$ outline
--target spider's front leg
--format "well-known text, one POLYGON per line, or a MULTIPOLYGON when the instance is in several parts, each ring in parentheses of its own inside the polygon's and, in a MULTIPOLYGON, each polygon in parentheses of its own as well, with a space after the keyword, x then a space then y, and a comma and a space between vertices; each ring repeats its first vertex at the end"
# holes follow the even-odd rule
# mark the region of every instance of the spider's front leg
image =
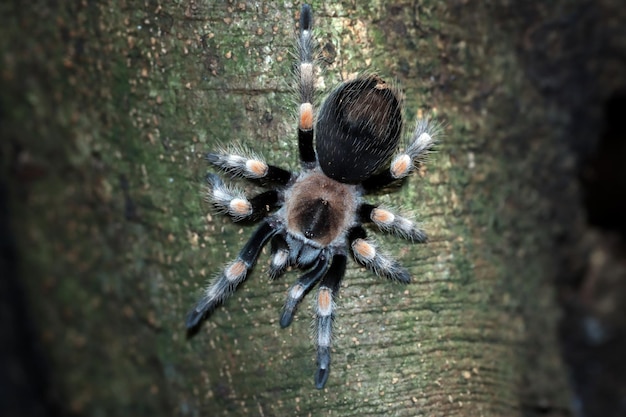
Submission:
POLYGON ((188 330, 188 334, 193 335, 197 330, 201 321, 207 318, 215 309, 219 305, 236 290, 239 285, 245 280, 248 272, 256 262, 260 252, 268 240, 281 230, 269 220, 265 220, 259 227, 241 250, 237 258, 226 267, 223 271, 208 287, 196 305, 188 314, 186 320, 186 326, 188 330))

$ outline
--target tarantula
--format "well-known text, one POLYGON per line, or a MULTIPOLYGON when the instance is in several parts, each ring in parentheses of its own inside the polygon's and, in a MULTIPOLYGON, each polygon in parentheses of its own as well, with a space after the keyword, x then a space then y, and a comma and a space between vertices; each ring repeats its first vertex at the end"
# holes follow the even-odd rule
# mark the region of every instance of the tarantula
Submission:
POLYGON ((403 126, 400 92, 375 75, 364 75, 343 83, 334 89, 323 102, 316 117, 313 106, 314 78, 312 11, 310 5, 302 5, 300 16, 298 83, 300 98, 298 132, 298 141, 301 171, 293 172, 268 164, 258 156, 236 150, 207 154, 208 162, 231 175, 254 181, 268 190, 249 199, 239 190, 226 185, 217 175, 208 174, 208 198, 216 208, 236 221, 261 221, 259 226, 235 259, 212 281, 186 319, 186 326, 190 334, 244 281, 266 243, 271 242, 271 261, 268 273, 274 278, 284 273, 289 266, 306 271, 290 288, 280 318, 280 327, 290 326, 297 307, 307 293, 317 284, 316 321, 317 367, 314 383, 318 389, 323 388, 329 376, 330 364, 331 333, 337 295, 346 269, 347 255, 351 254, 356 261, 379 276, 403 283, 410 282, 410 273, 397 262, 379 251, 375 243, 367 238, 363 224, 372 223, 380 229, 416 243, 425 243, 428 237, 415 223, 382 207, 366 202, 364 196, 405 178, 420 165, 433 145, 437 127, 425 120, 418 120, 406 150, 392 158, 399 145, 403 126))

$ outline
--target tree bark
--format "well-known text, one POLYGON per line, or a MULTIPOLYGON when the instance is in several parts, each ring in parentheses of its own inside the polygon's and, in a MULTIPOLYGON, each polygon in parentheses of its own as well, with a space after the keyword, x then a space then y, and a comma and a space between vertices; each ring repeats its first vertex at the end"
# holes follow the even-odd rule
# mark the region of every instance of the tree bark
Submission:
MULTIPOLYGON (((427 245, 411 245, 393 238, 376 236, 384 249, 412 271, 414 283, 404 286, 384 281, 352 263, 344 280, 335 324, 331 375, 325 390, 315 391, 310 302, 305 301, 292 326, 282 331, 277 322, 287 288, 297 275, 293 272, 273 283, 267 278, 266 253, 242 288, 188 341, 183 318, 208 280, 238 252, 253 229, 215 216, 203 200, 204 153, 220 144, 241 143, 281 166, 297 170, 296 113, 292 73, 298 5, 265 2, 129 2, 62 5, 45 2, 3 4, 2 158, 19 258, 19 282, 27 296, 25 326, 33 326, 50 370, 44 399, 75 415, 184 415, 499 416, 568 415, 567 389, 556 340, 557 310, 552 282, 557 266, 553 251, 557 241, 580 217, 571 150, 560 140, 568 131, 567 110, 553 107, 526 75, 518 49, 536 33, 525 18, 538 10, 483 6, 469 2, 344 2, 313 6, 321 68, 318 83, 323 91, 360 71, 377 71, 386 79, 397 79, 406 94, 408 128, 417 114, 444 122, 444 135, 425 169, 396 193, 371 199, 413 212, 431 237, 427 245)), ((554 4, 535 22, 540 27, 558 7, 554 4)))

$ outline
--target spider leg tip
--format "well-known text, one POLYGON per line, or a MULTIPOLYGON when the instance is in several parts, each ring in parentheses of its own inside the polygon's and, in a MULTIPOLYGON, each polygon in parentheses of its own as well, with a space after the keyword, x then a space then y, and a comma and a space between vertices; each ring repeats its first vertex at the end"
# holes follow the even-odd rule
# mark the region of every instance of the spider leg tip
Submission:
POLYGON ((210 163, 214 164, 219 161, 219 155, 211 152, 209 152, 205 154, 205 159, 210 163))
POLYGON ((328 379, 330 372, 330 347, 318 347, 318 355, 317 362, 318 368, 315 375, 315 384, 317 389, 323 389, 328 379))
POLYGON ((198 326, 191 328, 187 328, 186 333, 186 339, 188 340, 194 337, 199 331, 199 326, 198 326))
POLYGON ((205 181, 212 185, 219 183, 220 179, 219 176, 213 173, 207 173, 205 176, 205 181))
POLYGON ((402 284, 407 284, 411 283, 412 279, 411 275, 408 271, 403 269, 404 270, 400 271, 396 277, 397 281, 401 283, 402 284))
POLYGON ((312 26, 312 19, 313 21, 312 13, 312 9, 310 5, 308 4, 303 4, 301 8, 301 13, 300 22, 301 30, 310 30, 312 26))
POLYGON ((330 371, 329 367, 325 368, 318 368, 318 369, 315 375, 315 385, 317 389, 323 389, 328 379, 330 371))
POLYGON ((280 321, 280 326, 281 328, 285 328, 289 326, 292 322, 293 320, 293 316, 292 312, 291 312, 286 311, 281 314, 280 321))
POLYGON ((188 332, 193 330, 197 331, 197 329, 205 316, 205 311, 199 311, 195 308, 189 312, 186 317, 185 322, 185 327, 187 328, 188 332))

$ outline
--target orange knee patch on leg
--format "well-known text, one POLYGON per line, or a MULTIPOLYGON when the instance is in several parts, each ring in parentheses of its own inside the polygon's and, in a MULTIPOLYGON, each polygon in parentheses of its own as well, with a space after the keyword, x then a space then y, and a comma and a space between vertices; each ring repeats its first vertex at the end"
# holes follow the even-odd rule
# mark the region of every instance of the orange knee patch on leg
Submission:
POLYGON ((252 211, 252 206, 247 200, 239 198, 234 198, 229 204, 229 208, 232 214, 240 216, 244 216, 249 215, 252 211))
POLYGON ((398 178, 405 176, 411 168, 412 164, 410 156, 406 154, 401 155, 394 160, 391 165, 391 173, 393 177, 398 178))
POLYGON ((376 255, 376 251, 375 247, 366 241, 362 239, 356 239, 352 245, 352 247, 356 254, 362 258, 369 260, 373 259, 376 255))
POLYGON ((226 269, 225 274, 226 278, 230 281, 235 280, 243 276, 247 272, 247 268, 243 261, 236 261, 226 269))
POLYGON ((300 105, 300 121, 299 125, 300 129, 304 130, 308 130, 312 129, 313 125, 313 108, 311 103, 304 103, 300 105))
POLYGON ((249 159, 251 160, 246 161, 246 169, 255 176, 257 177, 261 177, 265 176, 268 170, 268 168, 267 164, 262 161, 257 160, 253 159, 249 159))
POLYGON ((394 214, 386 210, 378 208, 377 208, 372 211, 371 217, 374 222, 384 224, 390 224, 394 222, 395 218, 394 214))
POLYGON ((318 313, 321 315, 330 315, 332 308, 332 297, 330 289, 326 288, 320 288, 318 296, 318 313))

